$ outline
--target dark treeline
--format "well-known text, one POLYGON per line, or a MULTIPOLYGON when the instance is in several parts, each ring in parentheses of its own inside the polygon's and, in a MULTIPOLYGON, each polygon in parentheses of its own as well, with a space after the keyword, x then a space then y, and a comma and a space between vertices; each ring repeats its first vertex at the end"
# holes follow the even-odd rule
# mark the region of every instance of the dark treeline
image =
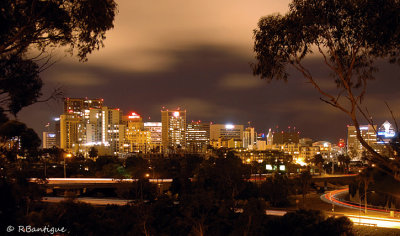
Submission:
MULTIPOLYGON (((70 200, 56 204, 42 203, 40 199, 44 193, 43 185, 28 182, 26 177, 30 175, 29 167, 18 161, 14 163, 15 168, 3 173, 0 184, 1 206, 0 219, 4 226, 11 225, 28 225, 40 227, 46 225, 64 227, 70 231, 70 235, 306 235, 352 235, 352 223, 346 218, 328 218, 316 211, 301 210, 278 217, 267 216, 265 212, 266 208, 287 206, 291 205, 290 196, 296 194, 306 194, 309 190, 311 176, 306 172, 295 178, 289 178, 284 174, 276 172, 264 181, 252 182, 248 181, 256 166, 245 164, 231 152, 225 156, 205 158, 193 155, 185 156, 174 156, 149 160, 138 156, 130 157, 124 160, 107 157, 102 157, 94 161, 82 159, 76 161, 74 168, 70 167, 68 171, 81 168, 85 171, 84 162, 90 162, 89 172, 96 176, 121 177, 129 176, 140 180, 127 186, 113 190, 118 196, 134 200, 126 206, 116 206, 98 207, 70 200), (160 191, 157 185, 148 181, 153 176, 157 178, 172 178, 173 182, 168 190, 160 191)), ((69 173, 76 176, 80 173, 69 173)))

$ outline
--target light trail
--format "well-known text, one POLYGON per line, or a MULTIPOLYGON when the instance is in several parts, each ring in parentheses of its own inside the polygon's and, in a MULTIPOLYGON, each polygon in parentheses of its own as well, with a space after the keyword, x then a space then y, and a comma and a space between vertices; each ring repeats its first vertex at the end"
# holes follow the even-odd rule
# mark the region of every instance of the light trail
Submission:
MULTIPOLYGON (((123 179, 103 178, 49 178, 45 180, 47 180, 47 184, 72 184, 76 183, 85 184, 106 183, 121 183, 132 182, 136 182, 140 179, 123 179)), ((148 178, 149 182, 156 183, 169 183, 173 181, 172 179, 149 179, 148 178)), ((33 178, 30 179, 31 182, 43 181, 41 179, 33 178)))
MULTIPOLYGON (((366 208, 365 207, 360 205, 361 204, 357 204, 341 201, 336 196, 345 192, 348 192, 348 188, 344 188, 346 189, 335 190, 321 196, 321 198, 323 201, 332 203, 332 201, 335 205, 347 207, 354 209, 358 209, 362 210, 366 208)), ((370 210, 380 212, 388 213, 388 211, 384 209, 375 208, 371 207, 367 207, 367 210, 370 210)), ((400 213, 400 211, 394 211, 394 213, 400 213)))
MULTIPOLYGON (((344 214, 344 216, 348 217, 354 224, 379 227, 388 228, 395 228, 400 229, 400 219, 396 219, 392 217, 383 217, 365 216, 349 214, 344 214)), ((321 200, 340 206, 346 207, 354 209, 361 210, 360 211, 366 208, 360 204, 357 204, 346 202, 339 200, 337 196, 346 192, 348 192, 348 188, 344 188, 346 189, 335 190, 321 196, 321 200)), ((387 212, 389 211, 372 207, 367 207, 367 210, 379 212, 389 213, 387 212)), ((400 213, 399 211, 393 211, 397 214, 400 213)))
POLYGON ((360 216, 348 214, 344 215, 349 218, 354 224, 359 225, 373 226, 385 228, 393 228, 400 229, 400 220, 398 219, 388 218, 378 217, 364 216, 360 216))

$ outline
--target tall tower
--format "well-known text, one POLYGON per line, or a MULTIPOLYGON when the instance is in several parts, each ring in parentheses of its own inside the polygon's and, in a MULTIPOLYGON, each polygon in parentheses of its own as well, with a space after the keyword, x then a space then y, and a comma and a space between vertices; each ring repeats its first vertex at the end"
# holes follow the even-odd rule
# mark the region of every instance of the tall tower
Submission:
POLYGON ((99 109, 103 106, 103 99, 98 99, 78 98, 65 98, 64 101, 64 114, 74 114, 79 116, 82 117, 85 115, 85 109, 86 111, 92 108, 99 109))
POLYGON ((267 145, 268 147, 272 147, 273 143, 273 132, 272 132, 270 127, 268 134, 267 135, 267 145))
POLYGON ((128 115, 129 116, 124 116, 123 120, 126 125, 125 139, 125 143, 128 144, 128 151, 131 152, 142 152, 147 153, 147 152, 151 147, 150 148, 151 136, 151 132, 149 131, 145 131, 144 128, 144 124, 142 118, 137 113, 133 112, 128 115))
POLYGON ((174 150, 177 148, 186 148, 186 110, 183 111, 178 109, 179 110, 171 110, 173 111, 165 110, 161 110, 162 124, 162 145, 164 150, 174 150))
MULTIPOLYGON (((359 141, 357 137, 357 133, 356 128, 355 126, 347 126, 348 130, 347 145, 347 154, 351 157, 353 158, 358 156, 361 157, 362 153, 362 152, 366 150, 359 141)), ((379 151, 377 147, 377 136, 375 130, 377 130, 377 125, 371 126, 373 125, 361 125, 359 126, 360 132, 362 137, 368 145, 369 145, 376 150, 375 151, 379 152, 379 151)))
POLYGON ((161 152, 162 138, 162 123, 160 122, 145 122, 144 125, 144 130, 150 132, 150 148, 151 148, 153 152, 157 152, 159 153, 161 152))
POLYGON ((255 147, 257 134, 255 131, 256 130, 252 127, 249 127, 245 129, 243 133, 243 147, 248 149, 251 150, 255 147))
POLYGON ((72 152, 74 153, 78 152, 80 147, 83 143, 82 136, 83 131, 82 118, 76 115, 70 114, 64 114, 60 116, 60 135, 61 133, 60 142, 60 147, 68 152, 72 152))
POLYGON ((187 124, 187 144, 186 148, 191 152, 196 153, 206 152, 207 147, 210 143, 210 123, 204 122, 199 122, 201 121, 196 122, 192 121, 192 122, 187 124))

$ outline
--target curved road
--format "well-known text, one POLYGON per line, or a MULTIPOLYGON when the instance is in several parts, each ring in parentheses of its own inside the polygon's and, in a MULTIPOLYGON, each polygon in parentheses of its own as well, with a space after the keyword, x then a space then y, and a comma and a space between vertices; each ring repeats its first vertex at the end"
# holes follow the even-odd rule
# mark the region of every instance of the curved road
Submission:
MULTIPOLYGON (((396 228, 400 229, 400 219, 394 217, 384 216, 377 217, 373 216, 361 215, 361 213, 365 209, 363 205, 359 204, 356 204, 352 202, 344 201, 340 200, 339 196, 343 195, 348 194, 348 188, 336 190, 330 192, 326 194, 321 195, 321 200, 328 203, 336 205, 353 209, 359 210, 359 215, 349 214, 345 214, 353 223, 361 225, 375 226, 379 227, 392 228, 396 228)), ((368 206, 366 210, 382 213, 388 213, 388 211, 383 209, 379 209, 372 206, 368 206)), ((394 211, 395 214, 399 214, 399 211, 394 211)))

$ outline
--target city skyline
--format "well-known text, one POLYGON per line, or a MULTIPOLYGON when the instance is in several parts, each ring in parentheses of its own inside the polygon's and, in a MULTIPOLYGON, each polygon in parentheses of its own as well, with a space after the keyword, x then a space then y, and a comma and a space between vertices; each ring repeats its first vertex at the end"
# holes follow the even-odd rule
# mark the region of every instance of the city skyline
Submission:
MULTIPOLYGON (((199 3, 182 3, 182 1, 166 1, 155 6, 150 3, 120 1, 114 29, 106 34, 105 48, 89 56, 89 62, 79 63, 73 58, 63 58, 55 53, 54 60, 60 60, 42 75, 45 84, 44 97, 55 87, 62 86, 67 97, 93 97, 104 98, 111 107, 119 107, 125 112, 134 111, 158 119, 159 111, 163 106, 172 107, 183 106, 188 112, 187 120, 208 120, 218 123, 245 123, 250 122, 261 131, 277 125, 281 127, 296 126, 305 137, 310 137, 316 140, 329 140, 334 142, 346 136, 346 127, 350 122, 347 117, 325 103, 319 100, 319 94, 298 74, 293 72, 287 83, 275 81, 269 84, 252 75, 250 64, 254 61, 252 31, 261 17, 275 12, 286 13, 289 1, 255 1, 251 4, 237 2, 199 3)), ((392 76, 398 77, 399 68, 381 63, 384 68, 377 75, 377 80, 371 82, 366 103, 377 124, 391 118, 382 101, 387 100, 395 112, 400 105, 397 88, 400 80, 394 80, 392 76)), ((36 104, 22 110, 18 117, 39 133, 45 130, 45 125, 62 111, 61 103, 51 102, 36 104)), ((310 59, 309 63, 324 86, 333 90, 336 85, 324 81, 327 75, 316 60, 310 59)))

